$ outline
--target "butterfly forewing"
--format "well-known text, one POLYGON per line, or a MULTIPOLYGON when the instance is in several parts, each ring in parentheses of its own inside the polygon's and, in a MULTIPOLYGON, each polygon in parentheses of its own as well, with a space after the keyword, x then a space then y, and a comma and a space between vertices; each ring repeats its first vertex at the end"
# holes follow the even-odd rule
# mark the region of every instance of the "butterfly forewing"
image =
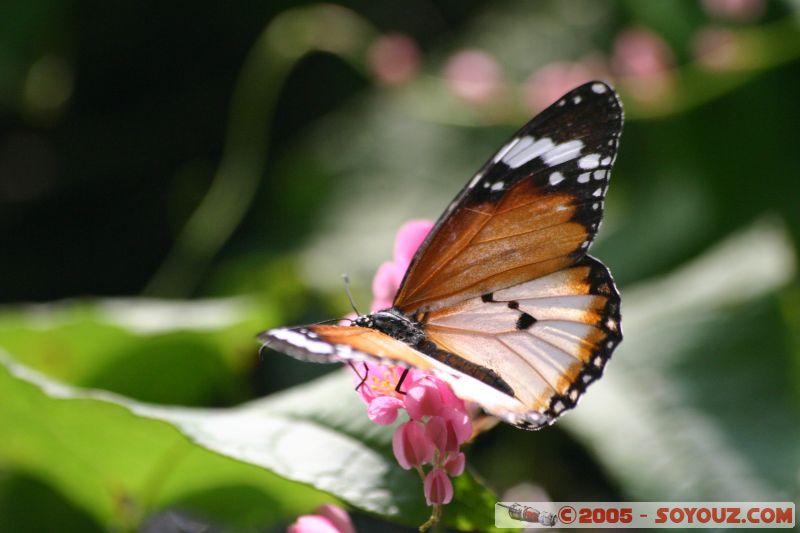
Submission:
POLYGON ((486 163, 449 206, 415 256, 395 300, 395 306, 407 313, 431 310, 554 272, 573 263, 585 254, 598 229, 611 167, 614 161, 622 124, 622 109, 614 92, 605 83, 593 82, 573 90, 528 123, 486 163))

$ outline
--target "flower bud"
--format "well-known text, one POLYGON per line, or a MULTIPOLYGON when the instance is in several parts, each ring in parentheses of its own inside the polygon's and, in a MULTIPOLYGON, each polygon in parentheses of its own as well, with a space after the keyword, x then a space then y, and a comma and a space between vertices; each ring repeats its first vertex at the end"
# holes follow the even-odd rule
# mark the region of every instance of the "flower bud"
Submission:
POLYGON ((426 499, 428 505, 439 504, 448 504, 452 500, 453 494, 453 485, 444 470, 434 468, 429 472, 424 481, 424 492, 426 499))
POLYGON ((465 466, 465 455, 461 452, 457 452, 459 453, 450 456, 445 463, 444 467, 448 474, 454 477, 456 477, 462 474, 464 470, 465 466))
POLYGON ((434 447, 433 444, 426 434, 424 427, 421 423, 413 420, 400 425, 394 433, 392 442, 394 455, 401 467, 407 470, 430 462, 433 458, 434 447))

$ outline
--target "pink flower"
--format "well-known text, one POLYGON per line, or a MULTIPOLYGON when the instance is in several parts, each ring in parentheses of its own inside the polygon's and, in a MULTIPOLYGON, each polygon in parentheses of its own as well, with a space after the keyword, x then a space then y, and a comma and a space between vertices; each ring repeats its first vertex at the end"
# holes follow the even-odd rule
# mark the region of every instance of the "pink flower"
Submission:
POLYGON ((453 487, 451 482, 445 471, 438 468, 434 468, 429 472, 424 481, 424 492, 426 499, 428 505, 439 504, 446 504, 452 502, 453 492, 453 487))
POLYGON ((444 410, 444 417, 452 424, 459 444, 463 444, 471 438, 473 429, 471 420, 465 409, 451 406, 444 410))
POLYGON ((334 505, 329 504, 325 504, 318 507, 315 511, 316 514, 300 516, 296 522, 289 526, 286 533, 355 533, 355 529, 349 516, 346 511, 334 505))
POLYGON ((450 476, 456 477, 462 474, 464 470, 465 466, 465 456, 463 452, 458 452, 458 453, 449 457, 445 463, 445 469, 450 476))
POLYGON ((398 415, 398 411, 403 405, 403 401, 391 396, 382 396, 375 399, 369 403, 367 414, 372 421, 380 425, 388 425, 394 423, 398 415))
POLYGON ((444 68, 444 77, 447 88, 458 97, 472 103, 485 103, 491 100, 501 92, 502 84, 502 74, 500 66, 492 56, 482 50, 462 50, 451 57, 447 62, 444 68))
POLYGON ((673 81, 671 70, 675 62, 673 54, 667 43, 656 33, 645 27, 634 27, 625 30, 618 35, 615 41, 612 65, 615 72, 623 77, 623 81, 634 96, 643 101, 653 101, 661 99, 671 90, 673 81))
POLYGON ((373 301, 371 309, 375 311, 391 307, 396 293, 415 253, 433 227, 433 222, 426 220, 413 220, 404 224, 398 231, 394 246, 394 261, 383 263, 379 268, 373 281, 373 301))
POLYGON ((406 35, 398 33, 391 33, 378 37, 369 48, 367 62, 370 69, 378 81, 386 85, 398 85, 409 81, 415 77, 419 70, 421 53, 415 41, 406 35))
POLYGON ((415 420, 420 420, 426 416, 437 416, 441 414, 444 406, 441 394, 436 384, 431 379, 422 379, 414 384, 414 386, 408 390, 405 400, 405 405, 410 417, 415 420))
POLYGON ((584 83, 597 79, 607 78, 608 74, 604 59, 599 56, 592 56, 578 62, 554 62, 542 67, 532 74, 524 84, 523 89, 523 102, 532 111, 542 110, 559 99, 565 93, 584 83))
POLYGON ((432 462, 434 449, 433 444, 426 434, 424 427, 421 423, 413 420, 400 425, 395 432, 393 436, 393 452, 400 465, 406 470, 432 462))
POLYGON ((730 70, 742 66, 747 56, 737 35, 730 30, 718 27, 709 26, 699 30, 693 37, 691 45, 693 56, 700 65, 713 70, 730 70))
POLYGON ((764 12, 766 8, 766 2, 763 0, 703 0, 702 4, 708 14, 718 17, 741 21, 748 21, 753 20, 761 16, 764 12))
MULTIPOLYGON (((431 518, 424 527, 432 526, 441 516, 441 506, 450 502, 453 497, 453 486, 447 474, 457 476, 463 474, 466 456, 458 449, 472 436, 472 424, 464 401, 458 398, 447 383, 423 371, 411 369, 406 373, 402 386, 398 388, 398 383, 405 370, 399 367, 370 363, 355 363, 352 367, 359 396, 368 405, 367 415, 373 422, 384 425, 394 423, 403 408, 409 414, 409 420, 396 427, 392 441, 393 452, 400 466, 407 470, 414 468, 423 479, 424 492, 429 505, 435 506, 431 518), (426 473, 423 467, 430 464, 430 470, 426 473)), ((394 297, 415 254, 434 225, 428 221, 418 220, 405 223, 398 232, 395 243, 393 261, 382 264, 373 281, 373 310, 391 307, 394 297)))
POLYGON ((438 416, 434 416, 429 419, 426 426, 426 432, 429 438, 436 448, 443 454, 457 452, 460 445, 454 428, 452 422, 443 418, 438 416))

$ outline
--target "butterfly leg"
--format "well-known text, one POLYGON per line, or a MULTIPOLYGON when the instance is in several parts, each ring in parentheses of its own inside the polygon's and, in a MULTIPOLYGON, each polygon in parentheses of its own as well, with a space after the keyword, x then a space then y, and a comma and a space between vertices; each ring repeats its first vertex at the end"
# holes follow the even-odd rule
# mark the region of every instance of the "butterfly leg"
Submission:
POLYGON ((405 379, 409 372, 409 368, 405 368, 399 379, 395 388, 395 392, 396 392, 402 395, 403 395, 407 394, 401 390, 400 390, 403 383, 405 379))
POLYGON ((369 374, 369 370, 367 364, 363 362, 364 369, 364 373, 363 378, 356 369, 352 361, 348 361, 348 365, 350 366, 353 371, 361 380, 355 388, 357 392, 366 381, 369 374))

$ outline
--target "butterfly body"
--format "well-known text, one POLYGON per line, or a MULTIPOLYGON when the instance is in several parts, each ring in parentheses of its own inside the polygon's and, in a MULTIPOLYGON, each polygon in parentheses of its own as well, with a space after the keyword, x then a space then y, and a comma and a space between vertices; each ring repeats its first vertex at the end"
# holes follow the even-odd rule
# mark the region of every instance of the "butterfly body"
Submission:
POLYGON ((391 308, 355 318, 348 326, 312 326, 269 330, 258 337, 267 344, 298 358, 322 362, 363 360, 423 369, 446 381, 458 396, 478 403, 483 409, 509 423, 531 430, 553 423, 565 410, 575 406, 589 384, 599 378, 611 354, 621 340, 620 297, 608 269, 586 253, 600 226, 603 204, 622 126, 622 110, 615 92, 603 82, 591 82, 571 91, 517 132, 472 178, 443 213, 412 260, 391 308))

